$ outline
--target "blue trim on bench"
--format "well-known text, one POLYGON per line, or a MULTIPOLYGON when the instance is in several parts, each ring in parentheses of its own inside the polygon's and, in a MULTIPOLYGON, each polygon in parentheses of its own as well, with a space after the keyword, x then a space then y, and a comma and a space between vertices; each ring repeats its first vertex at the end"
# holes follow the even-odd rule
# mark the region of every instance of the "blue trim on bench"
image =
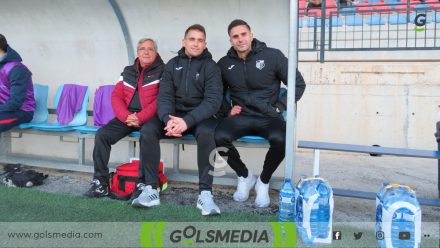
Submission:
POLYGON ((239 141, 246 142, 263 143, 265 143, 269 141, 261 137, 257 136, 244 136, 240 138, 239 141))
POLYGON ((139 131, 135 131, 133 132, 128 136, 133 137, 140 137, 140 132, 139 131))
POLYGON ((78 127, 73 127, 74 130, 81 133, 95 134, 98 130, 98 129, 102 127, 98 126, 80 126, 78 127))
POLYGON ((374 154, 392 155, 399 156, 412 157, 429 158, 440 159, 440 151, 421 150, 415 149, 396 148, 356 145, 343 144, 323 142, 305 141, 298 141, 298 148, 304 148, 324 150, 329 150, 349 152, 367 153, 374 154))

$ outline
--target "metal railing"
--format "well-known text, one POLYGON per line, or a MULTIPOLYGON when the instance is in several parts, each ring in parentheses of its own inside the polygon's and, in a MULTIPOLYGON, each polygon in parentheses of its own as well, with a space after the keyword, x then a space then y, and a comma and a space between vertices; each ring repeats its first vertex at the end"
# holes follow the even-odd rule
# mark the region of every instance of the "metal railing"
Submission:
MULTIPOLYGON (((357 10, 353 8, 341 9, 336 8, 326 11, 324 7, 322 13, 328 12, 324 23, 321 19, 321 15, 314 13, 310 13, 306 16, 304 15, 300 18, 299 33, 298 50, 302 52, 307 51, 321 51, 321 62, 323 62, 324 55, 324 51, 383 51, 406 50, 440 50, 440 7, 426 7, 412 8, 407 4, 394 4, 380 5, 389 9, 373 9, 367 5, 365 10, 358 8, 357 10)), ((305 13, 304 9, 300 10, 300 15, 305 13)))

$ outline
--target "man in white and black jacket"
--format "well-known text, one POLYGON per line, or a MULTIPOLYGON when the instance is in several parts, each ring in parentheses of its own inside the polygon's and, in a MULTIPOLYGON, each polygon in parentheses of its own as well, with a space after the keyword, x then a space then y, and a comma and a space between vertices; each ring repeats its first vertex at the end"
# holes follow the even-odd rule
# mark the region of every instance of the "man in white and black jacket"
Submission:
MULTIPOLYGON (((227 112, 228 117, 222 120, 218 125, 215 136, 217 147, 227 148, 227 152, 219 150, 219 154, 227 159, 228 163, 238 176, 237 189, 233 196, 234 201, 246 201, 253 186, 255 185, 256 194, 255 205, 259 207, 266 207, 270 205, 269 191, 269 180, 274 172, 285 157, 285 146, 286 124, 281 113, 286 109, 287 95, 279 96, 281 82, 287 85, 288 61, 280 50, 267 47, 266 44, 254 38, 250 27, 245 21, 237 19, 231 22, 227 29, 230 38, 231 48, 224 57, 219 60, 218 64, 221 70, 225 90, 229 91, 232 104, 227 112), (233 141, 245 135, 254 135, 263 137, 269 140, 270 147, 265 159, 261 174, 257 179, 241 160, 238 152, 232 144, 233 141)), ((306 86, 301 74, 297 69, 296 76, 296 102, 301 98, 306 86)))
POLYGON ((199 195, 197 203, 197 207, 201 209, 202 215, 220 214, 220 210, 213 200, 212 191, 213 173, 213 166, 209 160, 209 156, 215 149, 214 131, 218 121, 214 116, 219 110, 222 102, 223 92, 220 70, 206 47, 206 33, 203 26, 196 24, 187 29, 182 43, 183 47, 174 58, 167 63, 161 80, 157 102, 157 113, 158 117, 151 120, 143 127, 146 132, 141 141, 145 150, 143 159, 146 173, 146 185, 139 197, 133 200, 132 205, 137 206, 151 207, 160 204, 159 194, 156 188, 157 182, 158 167, 160 159, 160 147, 159 142, 161 138, 169 138, 180 137, 186 134, 193 134, 197 142, 197 159, 199 175, 199 195))

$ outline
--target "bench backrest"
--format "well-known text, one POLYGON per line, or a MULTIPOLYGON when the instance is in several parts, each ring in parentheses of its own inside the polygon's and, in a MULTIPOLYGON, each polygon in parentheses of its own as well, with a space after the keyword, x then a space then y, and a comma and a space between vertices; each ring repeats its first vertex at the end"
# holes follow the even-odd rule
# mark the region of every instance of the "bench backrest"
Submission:
POLYGON ((35 84, 33 85, 34 89, 34 96, 36 104, 36 107, 34 111, 34 115, 32 120, 31 123, 42 123, 47 122, 49 113, 48 110, 47 105, 48 93, 49 89, 48 85, 35 84))

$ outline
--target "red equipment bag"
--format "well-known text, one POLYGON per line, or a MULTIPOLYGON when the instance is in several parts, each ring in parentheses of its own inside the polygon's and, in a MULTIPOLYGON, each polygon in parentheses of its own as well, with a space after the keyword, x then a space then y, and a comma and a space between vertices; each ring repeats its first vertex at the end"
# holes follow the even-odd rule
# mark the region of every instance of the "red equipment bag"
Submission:
MULTIPOLYGON (((132 162, 123 164, 117 167, 115 173, 111 173, 110 178, 110 191, 114 198, 125 200, 128 200, 136 188, 136 185, 141 182, 139 176, 139 160, 133 160, 132 162)), ((167 187, 167 179, 163 172, 164 165, 162 160, 159 165, 159 173, 158 175, 159 179, 159 183, 157 186, 158 192, 164 191, 167 187)))

